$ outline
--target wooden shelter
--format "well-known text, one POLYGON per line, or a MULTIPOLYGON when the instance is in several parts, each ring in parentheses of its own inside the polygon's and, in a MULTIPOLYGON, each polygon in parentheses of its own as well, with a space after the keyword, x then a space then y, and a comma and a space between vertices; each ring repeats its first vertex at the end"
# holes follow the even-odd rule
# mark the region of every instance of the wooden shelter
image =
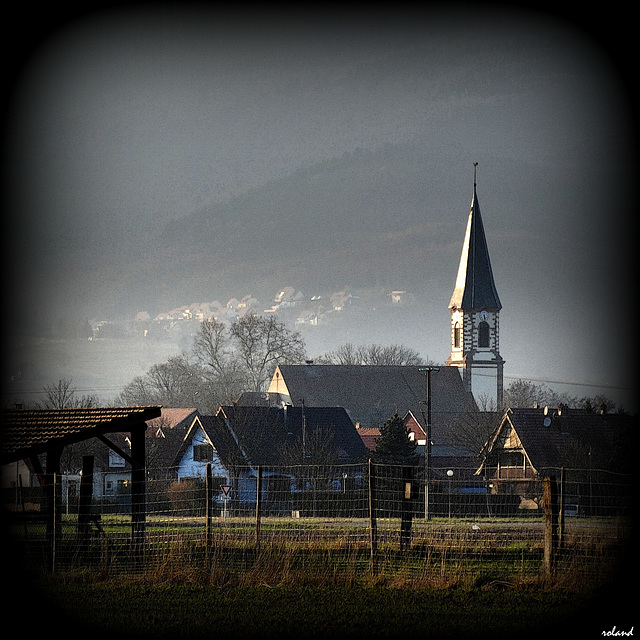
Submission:
POLYGON ((64 447, 96 437, 132 465, 131 509, 132 519, 132 541, 134 550, 141 555, 144 544, 145 523, 146 485, 145 444, 146 421, 160 416, 162 409, 158 406, 140 407, 90 408, 38 410, 22 409, 6 410, 2 416, 2 427, 0 431, 0 465, 26 459, 31 462, 46 496, 47 504, 47 530, 53 539, 54 529, 60 526, 60 497, 55 488, 55 476, 60 473, 60 460, 64 447), (125 452, 106 437, 108 433, 129 432, 131 445, 130 453, 125 452), (45 455, 45 468, 41 463, 41 455, 45 455))

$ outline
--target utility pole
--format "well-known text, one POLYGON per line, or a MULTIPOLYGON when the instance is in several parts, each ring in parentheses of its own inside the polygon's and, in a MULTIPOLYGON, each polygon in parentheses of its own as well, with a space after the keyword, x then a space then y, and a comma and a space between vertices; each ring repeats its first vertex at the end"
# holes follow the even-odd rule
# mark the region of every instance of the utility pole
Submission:
POLYGON ((431 373, 439 371, 439 367, 429 366, 418 369, 426 374, 426 417, 422 414, 425 421, 426 436, 425 449, 425 520, 429 520, 431 516, 429 507, 431 471, 431 415, 432 411, 431 406, 431 373))

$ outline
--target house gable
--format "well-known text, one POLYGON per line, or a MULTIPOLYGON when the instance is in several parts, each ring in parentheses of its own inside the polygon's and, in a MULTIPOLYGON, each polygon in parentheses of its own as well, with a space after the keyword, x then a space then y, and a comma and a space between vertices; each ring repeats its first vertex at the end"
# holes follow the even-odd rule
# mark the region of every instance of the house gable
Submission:
POLYGON ((619 444, 627 439, 635 426, 636 420, 630 416, 593 414, 577 409, 563 407, 556 410, 547 408, 533 409, 525 408, 507 409, 498 430, 485 448, 485 461, 478 471, 479 474, 486 467, 495 467, 500 464, 501 457, 520 452, 524 457, 523 464, 535 474, 542 473, 544 469, 557 469, 563 466, 584 467, 597 461, 597 466, 604 469, 619 470, 625 467, 623 449, 619 444))
POLYGON ((214 447, 203 428, 200 419, 196 416, 180 448, 177 461, 177 474, 179 480, 192 477, 206 477, 206 464, 211 463, 213 476, 226 476, 226 472, 214 447))

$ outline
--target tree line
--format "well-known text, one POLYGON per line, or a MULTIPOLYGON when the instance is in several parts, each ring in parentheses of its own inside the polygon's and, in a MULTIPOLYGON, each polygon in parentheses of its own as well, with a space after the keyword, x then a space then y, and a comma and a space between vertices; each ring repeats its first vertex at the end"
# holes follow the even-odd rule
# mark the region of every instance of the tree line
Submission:
MULTIPOLYGON (((233 403, 245 391, 265 392, 278 364, 302 364, 310 360, 301 333, 289 329, 274 316, 251 315, 227 324, 213 319, 200 323, 189 347, 180 354, 150 367, 146 373, 131 379, 112 404, 125 406, 148 405, 162 405, 166 407, 195 407, 205 414, 214 413, 220 405, 233 403)), ((420 366, 437 364, 423 358, 416 350, 404 345, 358 345, 348 343, 316 357, 312 360, 317 364, 365 365, 401 365, 420 366)), ((519 379, 511 383, 504 391, 504 407, 522 407, 563 405, 595 411, 603 408, 610 412, 625 410, 604 396, 571 397, 556 392, 544 384, 519 379)), ((44 388, 44 399, 34 405, 40 408, 66 408, 99 406, 96 395, 79 395, 67 378, 44 388)), ((477 399, 481 412, 494 412, 498 409, 482 397, 477 399)))

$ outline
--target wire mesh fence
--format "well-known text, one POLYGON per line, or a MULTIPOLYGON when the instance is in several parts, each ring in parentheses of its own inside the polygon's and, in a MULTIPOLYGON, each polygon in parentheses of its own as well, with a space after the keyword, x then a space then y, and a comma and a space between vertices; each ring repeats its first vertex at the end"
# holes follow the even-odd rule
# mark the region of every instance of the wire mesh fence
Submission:
POLYGON ((305 465, 263 468, 235 467, 225 475, 177 479, 170 469, 147 471, 145 483, 145 508, 142 522, 131 515, 131 473, 95 474, 89 504, 83 507, 77 477, 58 475, 42 487, 17 485, 3 493, 2 500, 11 539, 30 565, 51 573, 83 569, 109 574, 154 572, 159 575, 198 573, 217 579, 277 581, 295 580, 356 579, 360 576, 402 575, 409 579, 456 580, 463 576, 474 581, 511 579, 549 572, 548 553, 553 552, 553 575, 604 576, 623 560, 631 540, 632 477, 591 469, 548 469, 532 479, 505 472, 495 477, 475 476, 475 469, 433 467, 427 475, 423 467, 364 463, 347 465, 305 465), (558 480, 554 514, 544 490, 543 476, 558 480))

